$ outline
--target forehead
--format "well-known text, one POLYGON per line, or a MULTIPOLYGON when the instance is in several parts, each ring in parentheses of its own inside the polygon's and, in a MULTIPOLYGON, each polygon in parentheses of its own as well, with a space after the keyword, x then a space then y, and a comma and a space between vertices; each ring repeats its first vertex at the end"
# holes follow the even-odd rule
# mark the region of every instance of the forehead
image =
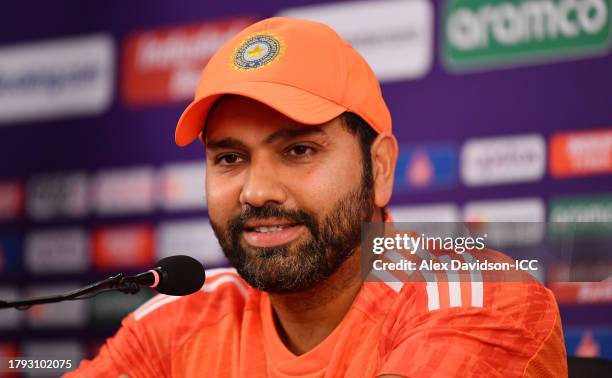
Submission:
POLYGON ((204 130, 204 139, 208 141, 230 136, 241 138, 263 137, 279 130, 300 130, 317 129, 324 130, 326 134, 335 134, 339 131, 347 132, 345 138, 349 136, 348 132, 342 127, 342 120, 338 117, 324 124, 315 126, 300 123, 289 118, 272 108, 253 99, 234 95, 225 95, 219 99, 211 109, 204 130), (337 128, 342 130, 334 130, 337 128))

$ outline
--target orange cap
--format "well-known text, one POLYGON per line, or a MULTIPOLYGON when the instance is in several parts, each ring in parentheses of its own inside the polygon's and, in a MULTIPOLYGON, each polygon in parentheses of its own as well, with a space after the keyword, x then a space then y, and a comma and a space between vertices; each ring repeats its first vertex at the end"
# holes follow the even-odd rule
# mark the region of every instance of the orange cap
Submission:
POLYGON ((248 97, 265 104, 299 123, 316 125, 327 122, 346 111, 356 113, 378 132, 391 132, 391 117, 374 74, 362 56, 334 31, 321 23, 281 17, 275 17, 260 21, 246 28, 220 48, 210 60, 202 73, 193 101, 183 113, 176 128, 175 141, 180 147, 190 144, 202 131, 211 106, 223 94, 233 94, 248 97))

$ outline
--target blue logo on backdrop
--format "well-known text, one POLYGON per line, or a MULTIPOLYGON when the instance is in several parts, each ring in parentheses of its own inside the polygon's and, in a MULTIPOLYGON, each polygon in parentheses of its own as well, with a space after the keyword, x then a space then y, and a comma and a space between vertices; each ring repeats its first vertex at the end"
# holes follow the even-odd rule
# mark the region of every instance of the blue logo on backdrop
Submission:
POLYGON ((433 144, 435 145, 415 146, 400 146, 396 175, 395 186, 396 191, 404 191, 423 190, 450 187, 454 185, 458 182, 458 150, 456 146, 451 144, 433 144))
POLYGON ((9 275, 16 275, 20 273, 23 266, 21 257, 23 254, 21 248, 21 240, 19 236, 12 234, 0 234, 0 273, 4 276, 9 275))

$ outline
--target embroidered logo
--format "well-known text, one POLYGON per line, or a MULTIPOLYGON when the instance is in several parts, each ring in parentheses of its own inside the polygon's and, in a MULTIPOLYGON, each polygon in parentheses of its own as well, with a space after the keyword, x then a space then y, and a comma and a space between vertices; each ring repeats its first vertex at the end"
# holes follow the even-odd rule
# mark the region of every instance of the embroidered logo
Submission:
POLYGON ((258 69, 270 64, 279 59, 283 54, 285 50, 284 42, 278 37, 270 33, 262 32, 248 36, 233 53, 231 65, 234 70, 244 71, 258 69))

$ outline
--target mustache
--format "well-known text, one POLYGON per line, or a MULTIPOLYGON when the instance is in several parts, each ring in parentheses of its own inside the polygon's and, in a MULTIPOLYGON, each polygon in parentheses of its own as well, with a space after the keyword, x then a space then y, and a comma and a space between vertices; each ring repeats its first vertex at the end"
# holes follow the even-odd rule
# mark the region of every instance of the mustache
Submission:
POLYGON ((240 214, 233 218, 228 223, 228 230, 231 236, 237 236, 241 232, 242 232, 246 223, 252 220, 259 220, 271 218, 276 218, 285 219, 295 223, 303 224, 305 226, 309 229, 313 236, 318 235, 319 231, 315 217, 307 212, 302 210, 285 209, 278 205, 274 204, 267 204, 261 207, 256 207, 246 204, 240 214))

